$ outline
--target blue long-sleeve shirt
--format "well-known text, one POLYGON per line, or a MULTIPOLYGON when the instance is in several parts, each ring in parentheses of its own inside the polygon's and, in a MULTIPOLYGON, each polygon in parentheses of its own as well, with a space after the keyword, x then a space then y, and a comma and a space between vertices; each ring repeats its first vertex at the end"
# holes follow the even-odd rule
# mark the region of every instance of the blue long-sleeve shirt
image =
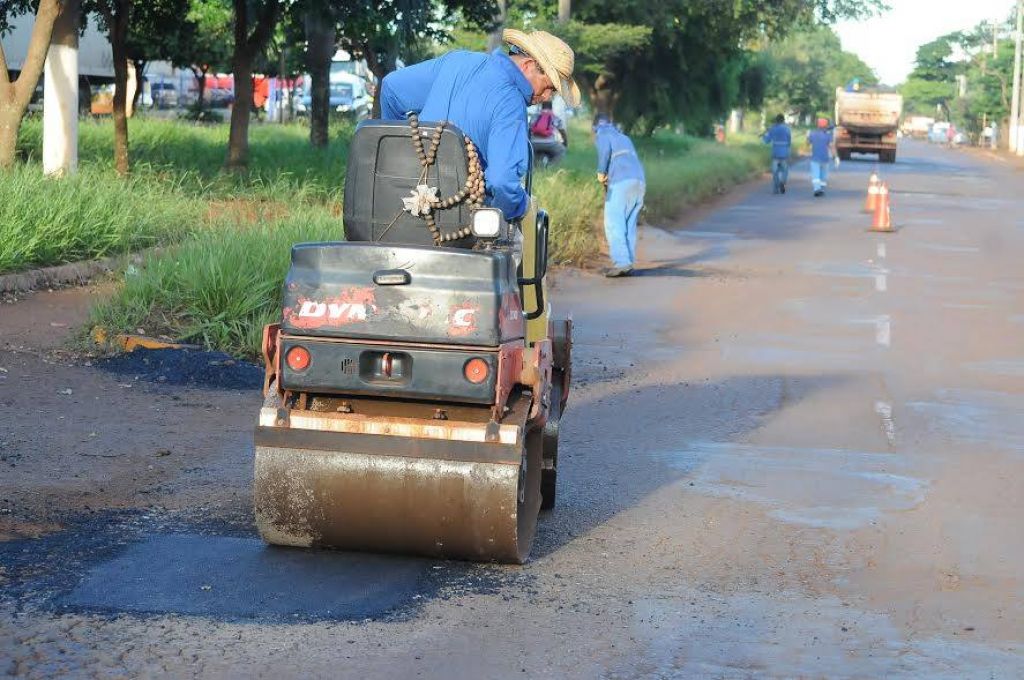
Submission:
POLYGON ((833 142, 832 132, 824 129, 814 129, 808 133, 807 139, 811 147, 811 160, 820 163, 828 163, 831 159, 831 146, 833 142))
POLYGON ((508 220, 519 218, 526 212, 528 199, 522 184, 528 165, 527 106, 533 95, 532 87, 515 63, 500 49, 490 54, 457 51, 393 72, 384 78, 381 89, 381 117, 387 120, 403 120, 408 112, 416 112, 422 121, 449 121, 461 129, 476 144, 484 171, 488 204, 501 209, 508 220))
POLYGON ((791 132, 789 127, 783 123, 776 123, 763 135, 763 142, 771 144, 772 148, 772 159, 789 159, 791 151, 791 132))
POLYGON ((597 167, 597 172, 608 176, 608 183, 613 184, 625 180, 636 179, 645 183, 644 170, 633 144, 629 137, 609 123, 602 123, 597 126, 595 133, 595 142, 598 154, 597 167))

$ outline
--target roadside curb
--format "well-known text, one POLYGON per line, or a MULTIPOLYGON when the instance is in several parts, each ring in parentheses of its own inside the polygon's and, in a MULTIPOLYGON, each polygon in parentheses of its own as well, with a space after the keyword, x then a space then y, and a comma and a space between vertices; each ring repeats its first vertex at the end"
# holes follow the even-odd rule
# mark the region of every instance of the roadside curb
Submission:
POLYGON ((113 256, 96 260, 83 261, 7 274, 0 275, 0 293, 27 292, 41 288, 73 284, 83 284, 94 278, 122 268, 129 264, 141 264, 148 251, 137 253, 113 256))

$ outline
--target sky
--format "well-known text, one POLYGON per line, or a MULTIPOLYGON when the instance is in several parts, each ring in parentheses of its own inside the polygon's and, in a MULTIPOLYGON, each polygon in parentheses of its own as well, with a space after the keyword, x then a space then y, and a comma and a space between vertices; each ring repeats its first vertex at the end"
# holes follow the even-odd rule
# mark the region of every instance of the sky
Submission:
POLYGON ((1011 12, 1016 0, 886 0, 891 9, 880 16, 861 22, 842 21, 835 28, 845 50, 855 53, 876 71, 883 84, 893 85, 901 83, 912 70, 916 51, 919 46, 947 33, 974 27, 981 22, 995 19, 1004 20, 1011 12))

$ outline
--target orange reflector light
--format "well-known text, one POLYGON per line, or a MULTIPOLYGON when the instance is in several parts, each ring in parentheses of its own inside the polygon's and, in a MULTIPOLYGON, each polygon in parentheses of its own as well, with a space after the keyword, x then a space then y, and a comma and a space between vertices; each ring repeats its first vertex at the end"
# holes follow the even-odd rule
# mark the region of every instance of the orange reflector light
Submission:
POLYGON ((310 353, 303 347, 297 346, 290 349, 286 356, 287 365, 294 371, 303 371, 309 367, 311 360, 310 353))
POLYGON ((479 358, 473 358, 466 362, 464 369, 465 378, 470 382, 475 384, 479 384, 485 381, 488 377, 489 369, 487 362, 479 358))

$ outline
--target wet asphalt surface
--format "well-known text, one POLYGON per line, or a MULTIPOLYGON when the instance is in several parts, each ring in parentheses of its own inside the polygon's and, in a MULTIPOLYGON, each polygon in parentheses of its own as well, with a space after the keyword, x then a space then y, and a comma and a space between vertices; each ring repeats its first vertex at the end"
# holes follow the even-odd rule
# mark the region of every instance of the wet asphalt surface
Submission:
POLYGON ((905 142, 897 165, 878 167, 893 191, 895 234, 871 234, 862 206, 871 160, 844 162, 824 198, 813 199, 803 165, 795 168, 785 197, 761 183, 682 228, 644 230, 639 276, 610 282, 587 273, 561 272, 553 296, 577 321, 574 386, 560 446, 559 507, 542 517, 532 562, 516 567, 265 547, 255 535, 250 514, 251 428, 259 402, 260 368, 204 353, 163 351, 82 364, 12 347, 0 353, 3 414, 9 423, 32 408, 52 419, 47 436, 22 422, 2 430, 5 473, 0 480, 0 626, 0 673, 31 677, 884 677, 1014 678, 1024 666, 1024 532, 1018 528, 1024 499, 1024 278, 1019 263, 1024 244, 1020 170, 990 158, 905 142))

